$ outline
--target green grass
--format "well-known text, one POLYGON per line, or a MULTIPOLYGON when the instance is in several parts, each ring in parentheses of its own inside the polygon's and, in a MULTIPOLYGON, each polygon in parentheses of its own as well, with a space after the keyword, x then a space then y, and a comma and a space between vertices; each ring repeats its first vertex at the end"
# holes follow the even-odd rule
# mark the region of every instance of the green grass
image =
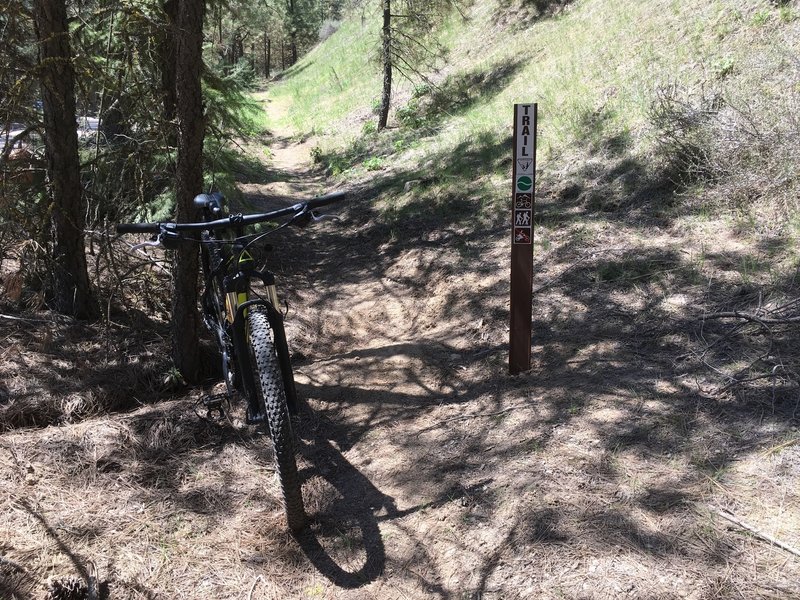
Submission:
POLYGON ((743 6, 724 0, 692 4, 675 0, 577 0, 558 17, 544 19, 525 27, 498 28, 499 6, 493 1, 474 3, 466 20, 455 14, 444 25, 437 39, 447 50, 449 67, 440 75, 432 74, 437 86, 398 80, 390 129, 376 134, 373 124, 382 81, 378 62, 379 22, 377 14, 347 19, 340 30, 286 73, 282 82, 270 89, 271 98, 291 104, 284 122, 301 135, 315 135, 317 159, 346 180, 351 169, 372 170, 389 163, 400 170, 395 190, 401 194, 403 177, 407 181, 436 164, 435 180, 423 190, 418 207, 434 198, 451 195, 469 180, 471 194, 481 195, 481 211, 491 211, 507 200, 512 104, 524 102, 540 103, 539 167, 544 173, 593 158, 606 162, 627 158, 649 168, 657 138, 650 111, 658 88, 676 84, 687 90, 715 90, 745 97, 761 91, 761 74, 752 68, 755 56, 784 73, 775 52, 774 38, 764 32, 792 22, 794 13, 761 0, 743 6))
POLYGON ((378 34, 377 21, 369 19, 363 24, 357 17, 344 21, 340 29, 323 44, 319 45, 294 66, 284 73, 282 83, 271 90, 272 98, 289 100, 290 106, 284 125, 290 125, 300 134, 314 133, 320 135, 338 132, 339 121, 346 118, 355 110, 370 106, 380 92, 380 79, 369 75, 377 72, 378 63, 377 44, 378 34))

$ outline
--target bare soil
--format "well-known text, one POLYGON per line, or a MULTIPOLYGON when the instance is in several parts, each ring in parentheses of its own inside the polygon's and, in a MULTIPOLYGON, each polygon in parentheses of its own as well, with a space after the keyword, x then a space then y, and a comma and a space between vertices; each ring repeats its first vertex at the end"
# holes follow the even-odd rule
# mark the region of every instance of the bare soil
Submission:
MULTIPOLYGON (((549 178, 540 195, 535 273, 533 364, 530 373, 512 377, 506 371, 508 248, 505 221, 481 231, 423 216, 390 228, 373 207, 381 180, 354 182, 352 201, 334 211, 341 219, 276 234, 269 262, 281 279, 299 391, 305 406, 296 432, 303 490, 312 526, 295 539, 285 532, 268 439, 242 424, 238 408, 222 423, 208 423, 194 412, 199 390, 172 400, 42 428, 10 429, 0 436, 0 598, 43 598, 49 578, 97 581, 97 598, 544 599, 800 598, 800 557, 725 519, 723 511, 789 547, 800 548, 800 447, 798 391, 793 379, 798 355, 791 325, 701 317, 725 308, 782 316, 797 291, 792 277, 779 283, 756 271, 744 282, 741 262, 755 249, 727 222, 692 224, 641 208, 617 213, 588 211, 566 175, 549 178), (762 371, 773 376, 744 382, 762 371)), ((252 203, 267 207, 329 190, 288 132, 275 132, 270 164, 284 175, 279 183, 241 185, 252 203)), ((2 367, 25 380, 28 359, 76 385, 69 366, 86 358, 78 353, 64 366, 42 358, 34 341, 47 327, 33 322, 0 321, 2 367)), ((6 380, 1 402, 12 402, 21 384, 6 380)))

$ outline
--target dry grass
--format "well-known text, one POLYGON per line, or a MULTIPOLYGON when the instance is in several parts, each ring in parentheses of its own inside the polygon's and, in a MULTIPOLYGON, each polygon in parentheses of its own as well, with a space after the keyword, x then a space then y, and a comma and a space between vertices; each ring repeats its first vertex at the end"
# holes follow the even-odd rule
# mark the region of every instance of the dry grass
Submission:
MULTIPOLYGON (((718 506, 788 544, 799 546, 800 482, 795 388, 761 388, 756 381, 719 393, 726 381, 697 358, 720 337, 731 341, 705 354, 705 362, 721 370, 763 350, 758 332, 732 339, 723 323, 701 320, 702 314, 725 308, 772 309, 797 293, 791 280, 767 294, 739 294, 742 242, 733 228, 716 223, 714 252, 696 257, 708 231, 613 221, 614 213, 593 213, 589 238, 582 223, 549 228, 550 246, 538 259, 533 372, 524 377, 507 377, 503 356, 506 248, 504 231, 474 240, 462 236, 424 234, 434 242, 388 237, 381 224, 358 218, 357 202, 348 221, 351 235, 342 237, 339 223, 317 227, 312 245, 303 231, 275 241, 295 260, 281 274, 291 290, 293 350, 307 358, 296 363, 299 392, 311 405, 298 427, 301 478, 312 527, 295 540, 286 533, 267 439, 242 425, 240 412, 218 426, 196 417, 195 396, 34 430, 7 430, 0 438, 3 587, 20 598, 43 598, 48 580, 95 574, 110 598, 338 598, 598 598, 664 599, 799 598, 800 560, 714 515, 718 506)), ((787 363, 796 355, 789 331, 773 330, 774 346, 787 363)), ((540 215, 546 224, 562 213, 564 199, 544 195, 540 215)), ((53 328, 57 339, 70 339, 71 324, 53 328)), ((75 378, 86 371, 66 369, 60 386, 75 378)), ((766 286, 755 270, 749 286, 766 286)), ((420 218, 413 227, 429 229, 432 222, 420 218)))
POLYGON ((0 265, 0 376, 0 431, 23 427, 42 427, 52 424, 73 422, 92 416, 125 410, 157 400, 171 392, 168 330, 164 319, 168 285, 162 257, 151 258, 129 253, 127 244, 99 236, 91 245, 90 272, 93 276, 99 315, 93 323, 78 322, 45 309, 36 274, 29 259, 31 242, 10 241, 3 251, 4 259, 0 265))

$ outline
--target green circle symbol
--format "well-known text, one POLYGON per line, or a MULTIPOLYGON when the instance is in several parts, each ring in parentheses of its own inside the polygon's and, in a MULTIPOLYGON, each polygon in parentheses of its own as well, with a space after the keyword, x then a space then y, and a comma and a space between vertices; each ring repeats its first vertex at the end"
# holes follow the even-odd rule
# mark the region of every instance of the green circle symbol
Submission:
POLYGON ((529 191, 532 187, 533 183, 531 177, 527 176, 520 176, 517 181, 517 188, 521 191, 529 191))

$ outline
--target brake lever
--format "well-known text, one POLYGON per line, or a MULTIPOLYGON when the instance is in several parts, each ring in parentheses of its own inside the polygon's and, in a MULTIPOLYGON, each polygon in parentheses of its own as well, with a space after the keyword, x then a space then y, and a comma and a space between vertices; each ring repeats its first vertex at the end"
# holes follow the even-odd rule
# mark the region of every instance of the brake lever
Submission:
POLYGON ((329 214, 319 214, 314 211, 311 211, 311 222, 317 222, 327 220, 332 220, 338 222, 342 219, 338 216, 329 214))
POLYGON ((326 214, 321 214, 315 211, 304 210, 296 214, 287 224, 301 228, 308 226, 309 224, 325 220, 332 220, 339 221, 340 219, 338 216, 326 214))
POLYGON ((130 248, 131 251, 138 251, 146 247, 158 247, 162 245, 161 238, 161 234, 154 240, 152 240, 133 245, 130 248))

